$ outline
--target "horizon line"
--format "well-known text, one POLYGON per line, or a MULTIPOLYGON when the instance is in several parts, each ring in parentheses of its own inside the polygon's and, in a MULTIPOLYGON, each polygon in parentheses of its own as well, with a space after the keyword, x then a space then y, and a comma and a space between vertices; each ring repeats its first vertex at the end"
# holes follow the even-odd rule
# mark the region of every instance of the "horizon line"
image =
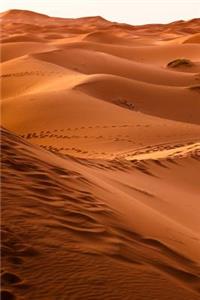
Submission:
POLYGON ((96 18, 98 17, 103 19, 111 23, 128 25, 131 26, 136 26, 153 25, 166 25, 178 22, 188 22, 194 20, 200 20, 200 18, 196 17, 188 19, 177 19, 173 21, 160 23, 147 23, 135 24, 117 21, 109 19, 101 15, 93 15, 74 17, 69 17, 55 16, 41 12, 41 11, 32 10, 15 8, 12 8, 4 11, 0 11, 0 15, 13 11, 24 12, 30 12, 35 14, 39 14, 50 18, 53 18, 65 20, 73 19, 74 20, 78 19, 91 18, 96 18))

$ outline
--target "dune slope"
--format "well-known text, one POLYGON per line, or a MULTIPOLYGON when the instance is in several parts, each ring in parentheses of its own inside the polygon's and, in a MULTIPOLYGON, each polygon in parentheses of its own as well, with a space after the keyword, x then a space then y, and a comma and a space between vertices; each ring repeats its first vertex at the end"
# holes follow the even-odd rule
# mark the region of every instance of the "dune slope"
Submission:
MULTIPOLYGON (((199 187, 196 181, 196 189, 193 182, 186 183, 184 195, 190 194, 190 210, 185 210, 186 200, 180 204, 167 199, 162 190, 166 184, 171 185, 170 197, 175 199, 183 194, 181 187, 184 177, 178 175, 183 172, 183 162, 175 164, 166 161, 162 164, 149 163, 143 164, 97 161, 90 166, 87 161, 76 161, 71 157, 63 158, 35 147, 9 132, 3 129, 2 137, 3 164, 2 191, 3 197, 2 214, 3 218, 2 229, 2 245, 4 254, 2 279, 3 287, 10 295, 23 296, 27 299, 47 299, 47 297, 65 299, 86 299, 94 297, 98 299, 128 299, 135 294, 135 299, 145 299, 147 294, 153 299, 159 296, 163 299, 198 299, 199 283, 199 262, 198 212, 193 212, 198 197, 199 187), (179 208, 179 214, 173 214, 175 205, 179 208), (169 173, 169 169, 173 176, 173 181, 169 173), (159 183, 159 189, 154 189, 159 183), (194 190, 191 196, 191 186, 194 190), (148 183, 151 188, 147 190, 148 183), (172 186, 176 183, 177 187, 172 186)), ((195 178, 200 170, 195 168, 197 155, 188 157, 184 168, 195 178)))

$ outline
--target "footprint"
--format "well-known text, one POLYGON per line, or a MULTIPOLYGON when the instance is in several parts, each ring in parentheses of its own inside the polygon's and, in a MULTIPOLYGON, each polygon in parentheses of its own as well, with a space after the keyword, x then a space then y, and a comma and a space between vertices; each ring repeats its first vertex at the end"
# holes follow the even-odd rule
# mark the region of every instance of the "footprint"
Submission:
POLYGON ((18 255, 24 257, 24 256, 27 257, 33 257, 38 255, 39 254, 37 250, 34 248, 30 246, 25 246, 24 249, 20 249, 18 252, 18 255))
POLYGON ((13 273, 6 272, 2 274, 1 279, 3 283, 13 285, 17 283, 21 282, 21 281, 20 277, 13 273))
POLYGON ((15 256, 10 256, 9 259, 11 263, 15 265, 19 265, 23 264, 23 259, 21 257, 15 256))
POLYGON ((16 298, 14 294, 7 290, 3 290, 1 291, 1 295, 0 299, 3 300, 15 300, 16 298))

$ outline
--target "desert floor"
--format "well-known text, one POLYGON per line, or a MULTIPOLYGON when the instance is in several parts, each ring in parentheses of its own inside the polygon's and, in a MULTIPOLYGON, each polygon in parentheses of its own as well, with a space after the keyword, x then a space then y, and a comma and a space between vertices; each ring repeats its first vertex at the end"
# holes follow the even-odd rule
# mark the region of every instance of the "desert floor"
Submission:
POLYGON ((1 277, 2 285, 1 300, 8 300, 147 300, 198 300, 200 291, 200 86, 200 19, 153 25, 135 26, 110 22, 98 16, 78 19, 60 19, 25 11, 11 10, 0 15, 2 26, 1 48, 2 130, 2 263, 1 277))

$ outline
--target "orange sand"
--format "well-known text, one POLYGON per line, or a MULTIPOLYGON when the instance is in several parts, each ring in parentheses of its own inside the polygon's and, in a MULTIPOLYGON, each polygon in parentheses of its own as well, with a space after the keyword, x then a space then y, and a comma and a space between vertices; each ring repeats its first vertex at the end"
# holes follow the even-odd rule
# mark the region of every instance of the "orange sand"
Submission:
POLYGON ((73 19, 52 18, 31 12, 13 10, 1 14, 3 34, 1 39, 2 59, 1 67, 2 91, 2 292, 2 299, 61 300, 71 299, 84 300, 89 299, 96 300, 142 300, 151 299, 194 300, 199 299, 200 285, 200 206, 199 202, 200 102, 200 41, 199 37, 200 19, 163 25, 132 26, 110 22, 100 17, 73 19), (192 64, 167 67, 171 61, 184 58, 190 60, 192 64))

